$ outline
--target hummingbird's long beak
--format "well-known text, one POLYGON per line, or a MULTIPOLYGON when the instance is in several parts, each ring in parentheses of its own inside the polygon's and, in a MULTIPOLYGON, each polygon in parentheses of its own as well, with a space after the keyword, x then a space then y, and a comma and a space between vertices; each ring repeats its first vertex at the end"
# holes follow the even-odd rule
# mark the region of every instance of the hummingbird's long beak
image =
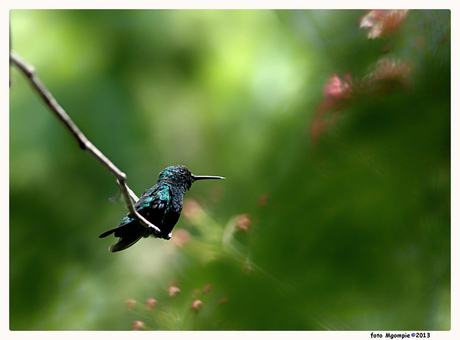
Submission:
POLYGON ((192 177, 194 181, 198 180, 211 179, 226 179, 225 177, 217 176, 200 176, 192 175, 192 177))

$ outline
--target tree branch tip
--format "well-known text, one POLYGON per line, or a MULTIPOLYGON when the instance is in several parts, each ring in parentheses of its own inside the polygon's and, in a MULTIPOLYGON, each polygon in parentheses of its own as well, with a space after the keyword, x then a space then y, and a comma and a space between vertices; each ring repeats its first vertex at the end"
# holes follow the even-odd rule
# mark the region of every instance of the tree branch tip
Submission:
POLYGON ((12 62, 25 72, 26 74, 29 78, 36 74, 36 68, 32 65, 30 64, 23 58, 17 53, 11 49, 10 54, 10 61, 12 62))
POLYGON ((28 79, 32 86, 38 93, 44 102, 77 140, 79 147, 83 150, 87 150, 97 159, 114 175, 119 186, 120 193, 108 201, 114 201, 121 193, 130 212, 130 216, 137 219, 157 237, 161 234, 161 230, 153 224, 152 224, 139 214, 135 209, 132 201, 137 202, 138 198, 129 188, 126 183, 127 175, 119 170, 110 160, 87 139, 70 117, 60 105, 38 76, 36 76, 36 70, 34 66, 30 64, 15 51, 10 50, 9 58, 11 63, 15 65, 28 79))

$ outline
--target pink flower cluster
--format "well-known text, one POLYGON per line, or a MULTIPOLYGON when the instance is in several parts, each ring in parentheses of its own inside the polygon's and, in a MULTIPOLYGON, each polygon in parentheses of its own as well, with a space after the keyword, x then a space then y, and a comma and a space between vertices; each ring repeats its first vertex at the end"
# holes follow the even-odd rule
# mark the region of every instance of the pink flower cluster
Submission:
MULTIPOLYGON (((310 133, 312 141, 316 143, 321 136, 328 131, 331 126, 335 123, 340 112, 352 105, 367 97, 386 94, 391 92, 397 88, 407 89, 410 85, 409 76, 413 66, 409 63, 397 60, 388 57, 384 57, 375 63, 370 72, 366 76, 361 79, 352 77, 350 73, 340 75, 332 72, 323 89, 323 99, 318 107, 310 128, 310 133)), ((408 10, 370 10, 360 21, 360 27, 369 30, 367 35, 369 39, 373 39, 385 36, 395 31, 403 22, 407 14, 408 10)))
POLYGON ((367 35, 369 39, 373 39, 384 36, 388 35, 397 29, 402 23, 406 17, 408 10, 371 10, 361 19, 360 24, 360 28, 368 29, 368 33, 367 35))

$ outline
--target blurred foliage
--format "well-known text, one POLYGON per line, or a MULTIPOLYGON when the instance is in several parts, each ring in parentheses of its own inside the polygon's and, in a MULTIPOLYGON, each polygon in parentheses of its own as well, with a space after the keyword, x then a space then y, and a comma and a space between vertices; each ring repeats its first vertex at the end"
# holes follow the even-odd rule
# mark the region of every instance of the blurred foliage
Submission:
POLYGON ((11 66, 10 119, 10 330, 125 330, 129 329, 284 330, 450 330, 450 11, 411 11, 400 17, 362 11, 251 11, 181 10, 131 11, 11 10, 11 47, 36 67, 40 77, 87 137, 128 176, 128 185, 139 195, 156 182, 157 174, 168 165, 184 164, 194 173, 226 176, 225 183, 197 182, 186 196, 184 211, 170 241, 145 239, 128 250, 113 255, 106 248, 116 240, 98 239, 100 233, 118 224, 127 212, 122 199, 110 204, 107 199, 118 193, 114 177, 79 147, 43 104, 19 71, 11 66))

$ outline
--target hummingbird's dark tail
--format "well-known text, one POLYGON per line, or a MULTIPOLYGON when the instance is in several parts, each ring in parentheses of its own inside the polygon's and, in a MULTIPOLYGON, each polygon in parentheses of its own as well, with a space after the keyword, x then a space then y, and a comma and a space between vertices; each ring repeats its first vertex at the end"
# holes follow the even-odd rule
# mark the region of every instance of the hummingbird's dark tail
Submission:
POLYGON ((100 235, 99 238, 103 238, 114 233, 116 237, 120 237, 117 243, 110 246, 109 249, 112 252, 117 252, 128 248, 132 246, 144 236, 145 231, 145 227, 139 224, 130 223, 110 230, 100 235))
POLYGON ((133 245, 142 238, 142 236, 136 237, 132 235, 128 235, 127 237, 121 237, 117 243, 110 246, 109 249, 112 252, 116 252, 127 249, 133 245))

